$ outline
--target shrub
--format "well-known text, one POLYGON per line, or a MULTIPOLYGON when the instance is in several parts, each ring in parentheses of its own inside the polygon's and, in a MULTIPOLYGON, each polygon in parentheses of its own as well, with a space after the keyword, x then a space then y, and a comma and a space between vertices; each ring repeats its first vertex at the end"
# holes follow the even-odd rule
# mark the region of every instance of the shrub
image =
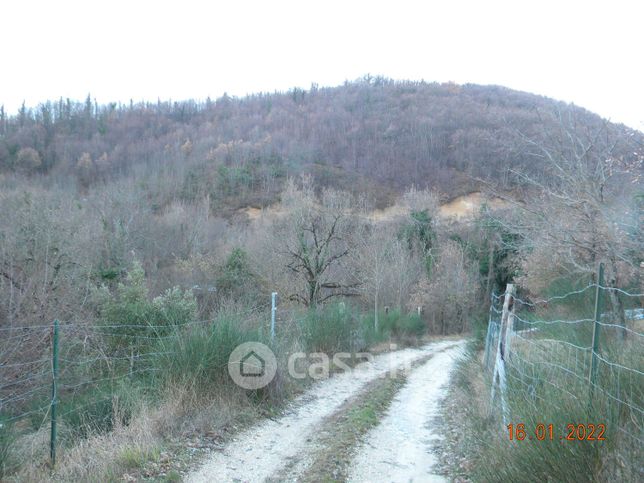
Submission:
POLYGON ((248 301, 252 306, 259 297, 260 288, 248 258, 248 254, 241 248, 237 247, 233 249, 220 270, 220 274, 216 281, 217 290, 220 295, 226 297, 230 297, 236 300, 242 299, 248 301))
POLYGON ((159 339, 156 352, 162 354, 153 360, 153 366, 157 369, 166 383, 191 385, 201 390, 221 386, 229 381, 227 365, 231 353, 239 345, 245 342, 256 341, 262 342, 257 331, 247 330, 242 329, 240 320, 230 315, 221 315, 207 325, 191 326, 178 330, 168 339, 159 339))
POLYGON ((173 327, 183 325, 196 319, 197 309, 197 303, 192 293, 188 291, 182 291, 177 287, 170 288, 162 295, 157 297, 150 301, 143 267, 136 261, 127 275, 125 283, 119 283, 113 295, 104 285, 99 289, 96 295, 99 312, 100 323, 113 349, 119 349, 145 346, 146 342, 156 337, 161 337, 170 333, 173 327))
POLYGON ((180 326, 195 320, 197 312, 197 304, 193 294, 189 290, 183 291, 177 286, 167 290, 164 294, 153 299, 152 304, 153 319, 156 326, 180 326))
POLYGON ((340 304, 320 306, 309 310, 303 320, 301 326, 304 346, 308 352, 324 352, 328 354, 344 351, 352 351, 357 349, 359 322, 350 309, 340 304))
POLYGON ((379 324, 378 331, 375 330, 373 312, 363 318, 363 337, 367 345, 369 345, 387 340, 394 339, 401 341, 408 341, 412 338, 416 338, 421 336, 425 333, 427 328, 425 323, 417 314, 403 314, 398 308, 385 313, 383 312, 379 313, 379 324))

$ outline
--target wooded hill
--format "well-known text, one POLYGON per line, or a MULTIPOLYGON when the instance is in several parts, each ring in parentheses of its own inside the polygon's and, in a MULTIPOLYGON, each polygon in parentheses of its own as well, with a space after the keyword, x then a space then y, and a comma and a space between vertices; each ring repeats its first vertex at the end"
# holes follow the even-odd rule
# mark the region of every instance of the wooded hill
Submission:
MULTIPOLYGON (((370 76, 332 88, 293 89, 285 93, 259 94, 241 98, 222 97, 216 100, 99 105, 89 94, 84 104, 62 99, 30 109, 23 106, 14 117, 0 110, 0 173, 18 172, 36 178, 46 175, 67 184, 70 180, 83 192, 95 184, 126 177, 148 180, 151 173, 165 172, 179 191, 171 194, 189 201, 208 196, 214 209, 224 206, 263 205, 274 201, 288 175, 313 173, 316 184, 372 193, 379 205, 388 204, 391 195, 410 185, 438 188, 448 198, 474 190, 478 179, 502 179, 508 169, 538 170, 531 141, 556 139, 563 123, 583 133, 598 133, 615 140, 617 155, 628 155, 643 146, 643 135, 624 126, 610 124, 586 110, 551 99, 496 86, 464 85, 398 81, 370 76)), ((155 195, 153 202, 163 207, 170 200, 155 195)))

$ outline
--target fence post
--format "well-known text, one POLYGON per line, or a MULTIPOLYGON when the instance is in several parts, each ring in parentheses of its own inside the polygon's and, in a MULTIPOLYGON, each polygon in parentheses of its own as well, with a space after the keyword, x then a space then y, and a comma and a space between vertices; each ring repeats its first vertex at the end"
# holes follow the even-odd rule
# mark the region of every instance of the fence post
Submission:
POLYGON ((52 340, 52 391, 50 412, 51 416, 50 450, 51 466, 55 468, 56 456, 56 442, 57 430, 56 426, 57 392, 58 364, 58 349, 59 327, 59 322, 56 318, 54 322, 52 340))
POLYGON ((602 262, 599 262, 596 284, 595 304, 594 311, 594 320, 592 340, 591 365, 589 374, 590 392, 590 398, 592 402, 593 387, 596 381, 597 361, 597 355, 599 350, 600 330, 600 326, 602 306, 602 293, 604 266, 602 262))
POLYGON ((514 320, 514 318, 510 316, 510 302, 513 301, 515 293, 515 288, 514 284, 507 284, 502 314, 498 346, 502 361, 505 361, 506 357, 506 352, 507 346, 506 341, 508 330, 512 330, 509 326, 514 320))
POLYGON ((488 325, 486 337, 485 349, 484 356, 484 364, 487 371, 489 364, 489 359, 490 347, 492 335, 492 318, 494 302, 494 295, 495 294, 491 293, 490 309, 489 310, 488 325))
POLYGON ((274 340, 275 336, 275 330, 276 312, 277 292, 272 292, 271 301, 271 306, 272 304, 271 311, 271 340, 274 340))
POLYGON ((508 361, 510 357, 511 353, 511 344, 512 336, 514 332, 515 316, 516 305, 515 300, 515 296, 516 290, 513 284, 511 294, 512 298, 511 301, 512 305, 507 316, 506 331, 506 335, 504 343, 504 361, 508 361))
POLYGON ((510 301, 514 298, 515 290, 514 284, 507 284, 504 299, 503 310, 501 319, 495 359, 495 363, 492 382, 491 399, 491 407, 493 403, 495 395, 495 388, 497 377, 498 377, 504 425, 507 424, 508 410, 505 398, 506 381, 505 372, 505 340, 508 328, 508 322, 510 318, 510 301))

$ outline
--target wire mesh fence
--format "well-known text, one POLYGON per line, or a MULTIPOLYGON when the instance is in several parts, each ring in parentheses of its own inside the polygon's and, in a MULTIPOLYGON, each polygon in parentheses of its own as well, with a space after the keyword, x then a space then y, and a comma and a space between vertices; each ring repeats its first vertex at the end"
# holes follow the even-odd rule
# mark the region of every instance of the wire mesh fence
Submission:
POLYGON ((52 466, 55 462, 56 447, 72 446, 84 437, 109 431, 117 424, 129 424, 141 404, 158 403, 165 397, 164 388, 197 385, 206 391, 215 387, 227 389, 233 384, 228 376, 228 357, 235 347, 246 341, 263 342, 275 350, 293 343, 307 328, 306 313, 285 308, 277 312, 276 297, 272 297, 273 305, 248 308, 236 307, 218 312, 214 319, 177 321, 172 319, 165 325, 155 318, 146 323, 114 323, 99 319, 92 323, 56 321, 38 325, 0 327, 0 479, 6 474, 7 448, 19 440, 41 433, 41 441, 47 438, 52 466))
MULTIPOLYGON (((185 345, 188 340, 219 336, 217 330, 224 331, 215 318, 168 325, 145 324, 111 324, 53 323, 38 325, 0 327, 0 466, 4 465, 5 446, 23 435, 51 431, 50 443, 51 461, 55 464, 55 449, 57 445, 75 441, 85 435, 110 430, 117 421, 127 420, 130 409, 142 395, 149 396, 167 375, 169 366, 180 357, 188 358, 193 348, 185 345)), ((264 313, 245 314, 240 312, 234 316, 266 333, 265 323, 255 324, 268 319, 264 313)))
POLYGON ((549 406, 551 411, 578 417, 583 413, 589 422, 605 424, 609 430, 614 444, 632 451, 641 451, 644 435, 644 310, 642 306, 644 295, 602 285, 601 271, 595 283, 541 300, 525 300, 516 296, 511 285, 503 295, 492 295, 483 364, 492 377, 492 408, 500 407, 505 424, 512 419, 515 408, 532 407, 535 412, 549 406))

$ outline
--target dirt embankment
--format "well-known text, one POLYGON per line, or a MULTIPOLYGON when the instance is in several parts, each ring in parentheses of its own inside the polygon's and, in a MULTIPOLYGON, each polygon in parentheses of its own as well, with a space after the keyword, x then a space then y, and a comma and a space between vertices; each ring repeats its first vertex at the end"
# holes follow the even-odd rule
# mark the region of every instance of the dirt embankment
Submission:
MULTIPOLYGON (((439 210, 439 216, 444 219, 467 219, 475 216, 485 203, 492 210, 508 207, 508 203, 503 199, 495 197, 488 197, 479 192, 474 192, 467 195, 460 196, 440 205, 439 210)), ((241 214, 245 214, 250 221, 256 221, 263 217, 278 217, 286 214, 278 203, 262 209, 255 207, 247 207, 239 210, 241 214)), ((377 222, 384 221, 388 221, 407 213, 406 209, 402 206, 395 204, 384 209, 371 211, 368 216, 370 220, 377 222)))

